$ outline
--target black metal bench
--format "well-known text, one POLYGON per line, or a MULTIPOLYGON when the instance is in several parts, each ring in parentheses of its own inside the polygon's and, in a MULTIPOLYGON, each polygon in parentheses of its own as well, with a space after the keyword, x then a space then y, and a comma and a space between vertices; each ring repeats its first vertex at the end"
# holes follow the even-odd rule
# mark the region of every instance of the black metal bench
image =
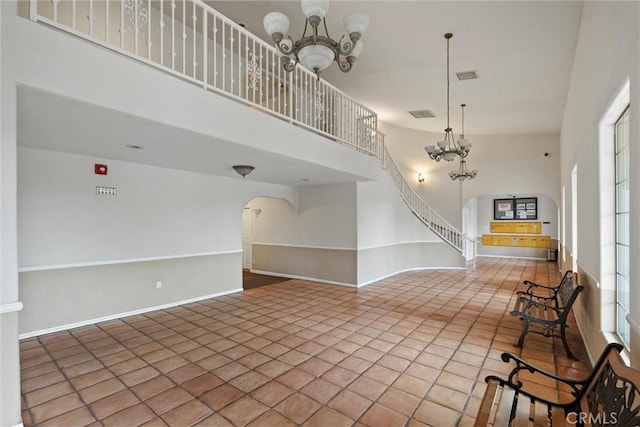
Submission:
POLYGON ((493 375, 486 377, 487 386, 476 417, 474 427, 493 426, 497 427, 510 426, 614 426, 635 427, 640 426, 640 371, 626 366, 620 355, 623 346, 619 344, 609 344, 603 352, 590 375, 583 380, 573 380, 549 373, 529 364, 518 357, 507 353, 502 353, 502 361, 507 362, 514 361, 516 365, 506 380, 493 375), (532 382, 555 380, 562 387, 571 390, 571 398, 566 402, 554 401, 527 391, 527 386, 517 377, 526 370, 532 382))
POLYGON ((569 347, 566 338, 567 319, 572 306, 578 295, 584 288, 575 284, 575 273, 567 271, 559 285, 554 287, 545 286, 528 281, 523 282, 529 286, 527 290, 518 292, 514 309, 510 314, 514 316, 518 316, 524 321, 523 330, 516 345, 522 348, 525 336, 529 332, 537 333, 549 337, 555 336, 554 331, 559 327, 562 341, 568 357, 572 359, 576 359, 569 347))

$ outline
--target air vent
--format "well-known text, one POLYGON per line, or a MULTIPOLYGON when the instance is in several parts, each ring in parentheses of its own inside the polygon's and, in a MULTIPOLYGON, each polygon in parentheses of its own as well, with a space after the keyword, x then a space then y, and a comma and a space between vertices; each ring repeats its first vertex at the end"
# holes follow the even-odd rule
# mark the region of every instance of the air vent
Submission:
POLYGON ((412 111, 408 111, 413 117, 417 119, 426 118, 434 118, 435 116, 433 112, 429 110, 416 110, 412 111))
POLYGON ((456 74, 459 80, 468 80, 477 79, 478 77, 477 72, 475 71, 465 71, 463 72, 457 72, 456 74))

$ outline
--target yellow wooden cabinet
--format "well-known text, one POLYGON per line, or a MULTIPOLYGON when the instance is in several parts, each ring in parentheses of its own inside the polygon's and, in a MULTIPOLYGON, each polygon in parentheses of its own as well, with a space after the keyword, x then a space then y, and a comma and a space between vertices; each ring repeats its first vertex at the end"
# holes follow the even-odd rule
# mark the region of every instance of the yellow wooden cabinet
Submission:
POLYGON ((482 238, 483 245, 492 246, 519 246, 518 236, 505 235, 495 235, 485 234, 482 238))
POLYGON ((504 235, 484 234, 482 237, 482 244, 486 246, 501 246, 522 247, 545 248, 551 248, 551 236, 535 236, 513 235, 504 235))
POLYGON ((490 233, 506 233, 529 234, 540 234, 542 231, 541 222, 514 222, 511 221, 507 222, 490 222, 490 233))

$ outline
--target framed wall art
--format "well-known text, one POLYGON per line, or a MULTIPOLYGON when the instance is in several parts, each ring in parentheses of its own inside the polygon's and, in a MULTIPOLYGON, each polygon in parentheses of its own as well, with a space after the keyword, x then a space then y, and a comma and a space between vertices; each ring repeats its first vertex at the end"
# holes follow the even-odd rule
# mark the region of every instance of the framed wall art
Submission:
POLYGON ((538 218, 537 201, 537 197, 530 197, 528 198, 494 199, 494 220, 535 220, 538 218))

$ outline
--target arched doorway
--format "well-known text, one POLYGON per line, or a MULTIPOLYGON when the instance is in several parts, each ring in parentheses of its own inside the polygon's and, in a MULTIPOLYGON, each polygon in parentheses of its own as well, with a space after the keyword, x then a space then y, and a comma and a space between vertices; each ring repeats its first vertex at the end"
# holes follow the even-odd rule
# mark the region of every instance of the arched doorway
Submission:
POLYGON ((255 241, 262 247, 257 252, 258 256, 264 257, 264 243, 275 239, 274 235, 284 234, 283 225, 288 221, 279 221, 285 217, 294 213, 290 204, 282 199, 266 197, 256 197, 245 206, 242 213, 242 240, 243 256, 242 260, 243 288, 246 290, 287 281, 291 278, 264 271, 255 271, 254 245, 255 241))

